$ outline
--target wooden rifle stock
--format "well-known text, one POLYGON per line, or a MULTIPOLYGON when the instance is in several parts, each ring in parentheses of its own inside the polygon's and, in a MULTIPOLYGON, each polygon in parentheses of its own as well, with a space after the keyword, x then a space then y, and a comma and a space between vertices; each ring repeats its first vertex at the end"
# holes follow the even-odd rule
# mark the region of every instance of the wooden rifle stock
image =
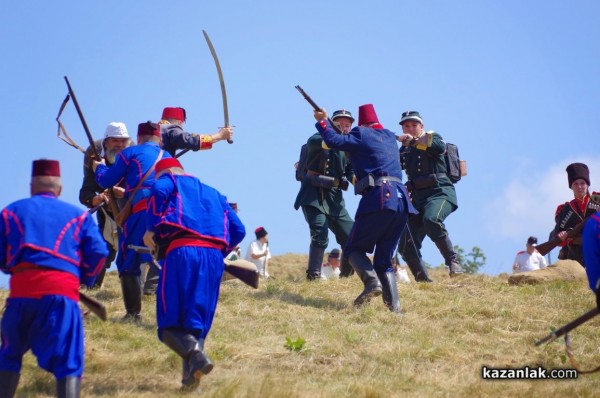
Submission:
MULTIPOLYGON (((556 237, 544 243, 536 245, 536 249, 540 254, 544 256, 561 243, 561 238, 556 237)), ((577 235, 581 233, 582 230, 590 216, 585 218, 577 225, 574 228, 567 232, 567 239, 570 239, 577 235)))
POLYGON ((553 341, 557 338, 562 336, 591 319, 600 313, 600 310, 596 307, 560 328, 551 333, 538 341, 535 344, 537 347, 545 342, 549 342, 553 341))
POLYGON ((79 301, 85 305, 90 311, 96 315, 105 322, 107 319, 107 313, 105 305, 96 299, 89 296, 82 292, 79 292, 79 301))
MULTIPOLYGON (((322 108, 318 106, 306 92, 298 85, 295 86, 295 87, 305 99, 311 105, 315 111, 320 111, 323 109, 322 108)), ((342 134, 342 132, 338 126, 328 117, 327 119, 329 123, 332 127, 337 133, 342 134)))

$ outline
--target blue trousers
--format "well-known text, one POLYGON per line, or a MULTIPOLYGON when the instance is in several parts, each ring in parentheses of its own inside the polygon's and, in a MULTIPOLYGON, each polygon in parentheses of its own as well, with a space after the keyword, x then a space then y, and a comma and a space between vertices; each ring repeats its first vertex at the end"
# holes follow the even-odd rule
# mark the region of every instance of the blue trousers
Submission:
POLYGON ((6 307, 1 323, 2 343, 0 347, 0 370, 20 373, 23 355, 30 349, 36 357, 41 368, 53 374, 58 380, 68 376, 82 377, 84 367, 84 334, 81 313, 78 303, 64 296, 50 295, 40 299, 28 298, 7 298, 6 307))
POLYGON ((195 247, 181 247, 169 251, 162 264, 157 293, 157 308, 156 312, 159 338, 162 342, 162 330, 168 328, 178 328, 183 329, 198 339, 206 337, 211 328, 217 305, 221 280, 224 270, 223 256, 220 250, 211 248, 195 247))
POLYGON ((130 215, 126 221, 124 226, 123 233, 119 235, 119 249, 116 261, 117 268, 120 275, 128 275, 137 276, 141 275, 140 265, 143 263, 151 263, 152 259, 151 255, 138 253, 133 250, 127 248, 130 244, 138 246, 144 246, 143 240, 143 236, 146 230, 145 217, 145 212, 141 211, 130 215))

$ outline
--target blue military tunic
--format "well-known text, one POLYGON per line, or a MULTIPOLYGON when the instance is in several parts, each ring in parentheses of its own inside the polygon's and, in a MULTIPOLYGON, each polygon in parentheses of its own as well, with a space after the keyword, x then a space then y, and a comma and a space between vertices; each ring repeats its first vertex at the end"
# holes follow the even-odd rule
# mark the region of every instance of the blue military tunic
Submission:
MULTIPOLYGON (((125 184, 125 195, 127 199, 146 173, 155 163, 161 150, 157 143, 147 142, 146 143, 126 148, 117 155, 114 165, 110 167, 100 164, 96 170, 96 180, 101 187, 106 188, 117 185, 123 180, 125 184)), ((154 182, 154 172, 152 172, 137 191, 132 201, 132 213, 127 219, 123 228, 123 232, 119 237, 119 250, 116 262, 119 273, 136 276, 141 274, 140 264, 152 262, 152 257, 148 254, 137 253, 126 248, 130 245, 143 246, 143 235, 145 231, 145 210, 147 206, 147 200, 150 193, 150 188, 154 182)), ((162 158, 172 157, 164 151, 162 158)))
POLYGON ((159 339, 163 329, 176 327, 185 329, 198 338, 205 338, 211 327, 217 304, 221 279, 224 269, 224 256, 242 241, 245 235, 245 229, 237 215, 227 202, 226 198, 213 188, 202 183, 196 177, 189 175, 174 175, 166 173, 157 180, 152 189, 147 211, 146 229, 155 233, 155 239, 159 245, 165 242, 169 244, 162 266, 157 293, 157 319, 159 339))
POLYGON ((80 283, 92 286, 98 273, 103 269, 108 250, 95 222, 88 212, 60 200, 52 193, 42 193, 13 203, 2 210, 0 224, 0 270, 10 275, 10 293, 2 320, 2 344, 0 348, 0 371, 20 372, 22 356, 31 348, 41 368, 53 373, 57 379, 69 376, 81 376, 83 372, 84 353, 83 348, 83 325, 78 304, 80 283))

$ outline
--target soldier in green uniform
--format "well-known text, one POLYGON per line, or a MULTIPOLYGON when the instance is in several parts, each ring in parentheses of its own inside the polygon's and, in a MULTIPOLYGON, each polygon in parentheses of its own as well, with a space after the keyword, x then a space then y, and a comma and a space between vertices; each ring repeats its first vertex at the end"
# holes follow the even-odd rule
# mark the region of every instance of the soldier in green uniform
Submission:
POLYGON ((397 138, 402 144, 400 151, 401 164, 408 177, 407 187, 410 193, 413 205, 419 211, 419 215, 410 215, 406 229, 399 243, 398 250, 417 281, 430 282, 420 251, 424 239, 427 235, 436 245, 442 255, 449 270, 450 277, 463 272, 444 224, 444 219, 458 208, 457 198, 455 189, 447 174, 444 156, 446 145, 441 136, 433 131, 425 132, 422 119, 417 111, 408 111, 403 113, 400 123, 404 133, 397 138))
MULTIPOLYGON (((329 149, 324 143, 320 134, 316 131, 307 141, 307 152, 306 173, 301 182, 301 187, 296 199, 294 206, 297 211, 301 207, 305 218, 309 226, 311 240, 308 263, 307 280, 319 280, 324 253, 328 245, 328 229, 333 232, 339 245, 344 247, 347 241, 354 222, 345 207, 342 191, 347 189, 354 176, 351 166, 344 151, 329 149)), ((345 110, 339 110, 334 112, 331 119, 339 126, 343 134, 348 134, 354 121, 351 113, 345 110)), ((340 277, 348 277, 354 273, 353 269, 347 259, 342 259, 340 277)))

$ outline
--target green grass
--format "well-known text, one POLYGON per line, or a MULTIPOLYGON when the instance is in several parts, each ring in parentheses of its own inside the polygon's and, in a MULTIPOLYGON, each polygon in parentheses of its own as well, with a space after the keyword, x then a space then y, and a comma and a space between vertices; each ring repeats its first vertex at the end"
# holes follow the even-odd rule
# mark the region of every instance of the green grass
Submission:
MULTIPOLYGON (((398 317, 386 309, 379 298, 362 308, 354 308, 351 303, 363 288, 356 275, 350 279, 309 283, 304 280, 306 256, 292 254, 272 258, 269 272, 275 276, 254 290, 236 281, 223 282, 216 318, 205 348, 216 364, 213 372, 201 380, 200 394, 205 397, 495 397, 594 397, 600 389, 600 374, 580 375, 577 380, 490 381, 481 379, 481 366, 518 368, 522 367, 569 368, 562 340, 535 348, 534 342, 593 307, 594 297, 584 282, 555 282, 542 285, 508 286, 506 276, 492 277, 477 275, 450 279, 442 269, 431 270, 433 284, 399 284, 401 306, 407 313, 398 317)), ((109 311, 109 322, 103 322, 91 315, 86 318, 86 370, 82 384, 82 397, 178 397, 199 394, 180 393, 181 360, 156 338, 154 298, 144 298, 143 321, 140 325, 119 321, 124 314, 117 276, 109 272, 103 289, 90 294, 105 302, 109 311)), ((582 368, 592 368, 600 364, 599 316, 571 333, 575 354, 582 368)), ((29 352, 25 358, 17 396, 30 397, 54 396, 54 378, 37 367, 35 359, 29 352)))

